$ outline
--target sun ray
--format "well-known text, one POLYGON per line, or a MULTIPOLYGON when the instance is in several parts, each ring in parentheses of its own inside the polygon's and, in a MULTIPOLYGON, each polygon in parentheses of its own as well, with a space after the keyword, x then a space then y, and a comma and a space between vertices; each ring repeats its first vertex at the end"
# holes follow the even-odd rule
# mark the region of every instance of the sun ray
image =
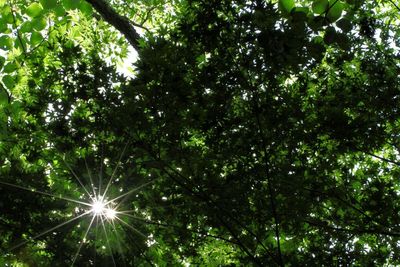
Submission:
POLYGON ((112 220, 110 223, 113 229, 114 235, 116 238, 119 251, 123 261, 123 265, 126 266, 125 262, 125 258, 121 244, 120 239, 121 241, 120 235, 119 237, 118 232, 115 225, 114 221, 112 220))
POLYGON ((95 220, 96 218, 95 226, 96 224, 95 229, 94 240, 94 244, 93 248, 94 246, 93 262, 93 266, 96 266, 96 261, 97 249, 96 244, 98 237, 98 226, 99 218, 98 216, 94 216, 95 220))
POLYGON ((103 167, 103 163, 104 149, 104 145, 102 142, 101 147, 101 152, 100 163, 99 180, 99 185, 98 194, 101 195, 102 183, 103 167))
POLYGON ((81 180, 73 170, 70 165, 69 165, 65 159, 65 154, 63 158, 62 156, 63 161, 73 175, 84 190, 89 197, 89 198, 93 200, 93 198, 82 182, 81 180))
POLYGON ((73 199, 56 195, 38 190, 25 187, 22 186, 9 183, 0 181, 0 184, 2 184, 6 185, 20 189, 34 193, 36 193, 52 197, 68 201, 78 204, 89 206, 92 206, 88 203, 87 203, 73 199))
POLYGON ((151 222, 151 221, 146 219, 135 216, 129 213, 130 212, 135 212, 133 211, 118 211, 117 214, 120 215, 124 215, 137 220, 145 222, 151 222))
POLYGON ((93 215, 90 223, 86 231, 85 232, 84 236, 82 240, 74 257, 72 262, 71 267, 73 267, 77 258, 82 247, 84 242, 85 242, 90 229, 96 216, 93 215))
MULTIPOLYGON (((91 218, 87 228, 81 229, 79 233, 84 232, 82 241, 78 244, 77 251, 72 253, 70 259, 71 267, 75 266, 78 258, 86 248, 82 247, 89 237, 91 239, 90 244, 94 241, 94 260, 92 264, 96 265, 96 258, 99 254, 99 246, 106 243, 114 266, 118 266, 116 260, 120 259, 126 265, 121 236, 122 232, 126 232, 128 228, 146 240, 149 238, 129 222, 129 218, 118 217, 118 215, 125 216, 139 220, 140 218, 125 213, 128 211, 118 211, 118 207, 122 207, 130 195, 151 184, 157 179, 157 177, 134 188, 115 196, 112 188, 116 179, 119 168, 123 163, 123 159, 130 141, 127 141, 121 153, 109 179, 103 185, 103 169, 107 162, 101 160, 97 179, 96 174, 90 168, 90 161, 83 157, 84 162, 88 177, 77 176, 79 173, 74 171, 72 167, 66 160, 66 154, 62 158, 65 165, 90 199, 88 202, 86 196, 82 201, 72 198, 46 192, 27 187, 0 181, 1 184, 31 192, 36 193, 81 205, 88 206, 81 214, 76 214, 71 218, 16 245, 10 249, 13 250, 37 239, 81 218, 90 214, 91 218), (97 236, 102 233, 100 228, 103 228, 104 233, 103 237, 97 236), (89 231, 95 227, 95 236, 89 231), (122 255, 116 258, 114 253, 119 253, 122 255), (110 195, 116 197, 111 199, 110 195), (97 186, 96 182, 99 182, 97 186), (103 238, 103 240, 98 239, 103 238)), ((76 204, 76 210, 81 209, 76 204)), ((104 149, 102 145, 102 154, 104 149)), ((141 219, 145 222, 147 220, 141 219)))
POLYGON ((168 224, 161 223, 147 219, 146 219, 129 214, 129 212, 135 212, 133 211, 118 211, 118 213, 116 214, 126 216, 133 219, 147 224, 160 226, 161 227, 173 227, 172 225, 168 225, 168 224))
POLYGON ((93 192, 93 196, 96 196, 97 195, 94 187, 94 183, 92 177, 91 172, 89 168, 85 157, 83 157, 84 159, 85 164, 87 172, 88 172, 88 174, 90 181, 91 187, 93 192))
MULTIPOLYGON (((128 195, 133 193, 138 190, 154 182, 155 180, 155 179, 151 181, 150 181, 135 188, 125 193, 118 196, 113 199, 110 200, 105 203, 108 204, 115 201, 128 195)), ((119 204, 117 204, 116 208, 120 207, 119 206, 119 204)))
POLYGON ((67 221, 62 223, 43 232, 33 237, 29 240, 24 241, 10 248, 10 251, 15 250, 16 248, 20 247, 25 244, 42 236, 45 235, 50 232, 55 230, 72 222, 90 213, 89 211, 86 212, 81 214, 67 221))
POLYGON ((108 236, 104 222, 102 215, 100 218, 101 219, 101 223, 103 228, 106 239, 107 245, 109 249, 110 254, 113 262, 114 266, 115 267, 117 266, 114 258, 112 250, 110 244, 108 236))
POLYGON ((115 218, 123 224, 129 228, 133 231, 137 233, 147 240, 148 237, 132 226, 121 219, 117 216, 115 218))
POLYGON ((103 197, 107 194, 109 187, 111 184, 113 179, 120 164, 123 156, 129 143, 129 140, 128 140, 124 147, 124 149, 123 149, 119 158, 116 166, 108 182, 104 192, 103 195, 103 197))

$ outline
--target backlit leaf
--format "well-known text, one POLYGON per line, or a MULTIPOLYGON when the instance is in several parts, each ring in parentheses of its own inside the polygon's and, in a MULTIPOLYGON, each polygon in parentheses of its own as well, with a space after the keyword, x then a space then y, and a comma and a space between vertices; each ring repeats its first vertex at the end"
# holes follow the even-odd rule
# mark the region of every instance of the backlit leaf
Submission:
POLYGON ((343 3, 340 1, 334 0, 330 0, 329 5, 329 10, 327 14, 327 17, 331 23, 339 19, 340 18, 343 11, 343 7, 344 7, 343 3))
POLYGON ((41 13, 43 9, 41 5, 38 3, 32 3, 27 7, 26 11, 25 11, 27 15, 33 18, 39 16, 41 13))
POLYGON ((0 49, 5 50, 10 50, 12 47, 13 43, 12 38, 6 35, 4 35, 0 37, 0 49))
POLYGON ((79 6, 79 10, 85 15, 87 16, 91 16, 93 13, 93 9, 91 5, 87 2, 85 1, 81 1, 79 6))
POLYGON ((5 66, 4 67, 3 72, 8 73, 10 73, 17 69, 17 65, 15 63, 11 62, 9 63, 5 66))
POLYGON ((54 11, 56 16, 61 17, 65 16, 66 11, 65 10, 63 7, 64 6, 58 5, 55 9, 54 11))
POLYGON ((46 20, 42 17, 39 17, 32 20, 32 26, 35 30, 40 31, 46 28, 47 24, 46 20))
POLYGON ((2 18, 0 18, 0 33, 3 33, 7 31, 8 27, 7 22, 2 18))
POLYGON ((10 75, 5 75, 2 79, 2 81, 4 84, 8 89, 12 89, 14 87, 15 83, 14 78, 10 75))
POLYGON ((43 38, 42 34, 39 32, 33 31, 35 32, 32 32, 30 40, 31 45, 36 46, 34 45, 38 45, 41 41, 42 43, 43 38))
POLYGON ((20 27, 20 32, 23 33, 31 32, 32 30, 32 23, 29 21, 27 21, 23 23, 20 27))
POLYGON ((294 0, 279 0, 279 6, 281 11, 286 14, 290 13, 290 12, 295 6, 294 0))
POLYGON ((3 88, 0 87, 0 106, 1 106, 8 103, 8 95, 3 88))
POLYGON ((52 9, 56 7, 57 5, 57 0, 40 0, 40 4, 42 5, 44 9, 52 9))
POLYGON ((1 56, 0 57, 0 70, 2 68, 5 62, 5 58, 1 56))
POLYGON ((63 6, 66 9, 64 10, 68 10, 77 9, 79 7, 80 1, 81 0, 62 0, 63 6))
POLYGON ((329 4, 328 0, 315 0, 312 5, 313 12, 317 14, 320 14, 324 13, 327 9, 329 5, 329 4))

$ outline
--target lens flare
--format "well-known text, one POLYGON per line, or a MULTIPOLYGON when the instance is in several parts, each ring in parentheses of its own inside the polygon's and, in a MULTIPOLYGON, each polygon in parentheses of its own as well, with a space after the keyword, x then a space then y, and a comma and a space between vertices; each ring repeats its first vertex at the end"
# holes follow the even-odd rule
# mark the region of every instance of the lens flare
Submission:
POLYGON ((111 207, 109 203, 104 198, 100 197, 97 198, 96 197, 91 205, 90 213, 91 211, 94 217, 95 216, 103 216, 107 219, 112 220, 116 218, 117 213, 116 209, 111 207))
POLYGON ((116 213, 117 213, 115 209, 108 208, 107 210, 106 208, 105 214, 106 218, 111 220, 115 219, 116 215, 116 213))

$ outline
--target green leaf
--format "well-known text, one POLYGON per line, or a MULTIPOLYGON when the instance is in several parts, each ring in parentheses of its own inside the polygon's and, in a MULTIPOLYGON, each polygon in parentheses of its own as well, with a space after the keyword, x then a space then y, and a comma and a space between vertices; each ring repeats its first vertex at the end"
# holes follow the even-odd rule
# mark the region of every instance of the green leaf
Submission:
POLYGON ((65 12, 66 12, 64 8, 62 7, 64 6, 58 5, 55 9, 54 11, 56 16, 58 17, 62 17, 65 16, 65 12))
POLYGON ((8 6, 6 6, 2 8, 1 11, 2 22, 6 24, 12 24, 14 21, 13 13, 10 11, 12 11, 10 7, 8 6))
POLYGON ((43 9, 41 5, 38 3, 33 3, 27 7, 26 11, 25 11, 27 15, 33 18, 39 16, 41 13, 43 9))
POLYGON ((62 0, 63 8, 64 6, 65 10, 69 10, 76 9, 79 7, 80 1, 81 0, 62 0))
POLYGON ((355 181, 352 183, 352 187, 355 189, 359 189, 363 186, 362 185, 359 181, 355 181))
POLYGON ((299 13, 303 13, 307 15, 309 13, 309 9, 308 7, 300 6, 299 7, 295 7, 293 11, 292 10, 293 14, 295 12, 299 13))
POLYGON ((1 56, 0 57, 0 69, 4 66, 5 60, 5 58, 1 56))
POLYGON ((323 26, 324 26, 325 20, 323 16, 311 16, 308 21, 308 25, 312 30, 316 32, 320 31, 323 26))
POLYGON ((32 26, 35 30, 40 31, 46 28, 47 24, 46 20, 42 17, 38 17, 40 18, 36 18, 32 20, 32 26))
POLYGON ((6 73, 10 73, 17 69, 17 65, 15 63, 11 62, 9 63, 5 66, 4 67, 3 71, 6 73))
POLYGON ((339 19, 343 11, 344 6, 342 2, 340 1, 334 0, 330 0, 329 5, 330 6, 329 10, 327 14, 327 17, 330 22, 333 22, 339 19))
POLYGON ((341 49, 345 50, 349 50, 351 48, 350 43, 350 41, 346 34, 342 33, 338 33, 336 37, 336 42, 341 49))
POLYGON ((39 32, 34 31, 36 32, 32 32, 30 40, 31 45, 36 46, 34 45, 38 45, 41 41, 42 43, 43 38, 42 34, 39 32))
POLYGON ((312 42, 309 43, 308 48, 310 54, 315 60, 320 61, 324 56, 326 50, 324 44, 323 38, 319 36, 313 38, 312 42))
POLYGON ((8 6, 4 7, 1 11, 1 15, 3 18, 11 14, 12 16, 11 8, 8 6))
POLYGON ((42 5, 44 9, 53 9, 57 7, 57 0, 40 0, 40 4, 42 5))
POLYGON ((8 95, 6 91, 5 90, 5 89, 0 88, 0 106, 7 104, 8 104, 8 95))
POLYGON ((79 6, 79 10, 85 15, 87 16, 91 16, 93 13, 93 9, 91 5, 85 1, 81 1, 79 6))
POLYGON ((328 45, 330 45, 334 43, 336 39, 337 35, 335 29, 332 27, 328 27, 325 33, 324 38, 324 42, 328 45))
POLYGON ((336 26, 340 28, 343 32, 348 32, 352 30, 352 23, 350 22, 351 21, 345 18, 344 18, 340 19, 340 20, 336 22, 336 26))
POLYGON ((19 29, 21 33, 25 33, 33 31, 32 30, 32 23, 29 21, 27 21, 23 23, 20 27, 20 29, 19 29))
POLYGON ((329 4, 328 0, 315 0, 312 5, 312 9, 314 13, 319 14, 323 14, 328 8, 329 4))
POLYGON ((6 50, 6 51, 11 49, 13 44, 13 43, 12 39, 8 36, 6 35, 4 35, 0 37, 0 49, 5 50, 6 50))
POLYGON ((26 36, 22 36, 20 40, 20 38, 16 38, 15 41, 14 47, 17 49, 19 49, 21 51, 25 49, 27 45, 27 40, 26 36))
POLYGON ((305 22, 308 18, 307 19, 307 15, 309 11, 310 10, 306 7, 294 7, 291 12, 292 22, 297 23, 301 22, 301 23, 305 22))
POLYGON ((10 75, 5 75, 2 79, 2 80, 4 84, 8 89, 12 89, 14 87, 15 83, 14 78, 10 75))
POLYGON ((279 7, 281 11, 285 14, 289 14, 290 12, 295 6, 294 0, 279 0, 279 7))
POLYGON ((3 33, 7 31, 8 27, 7 23, 5 19, 1 18, 0 21, 0 33, 3 33))

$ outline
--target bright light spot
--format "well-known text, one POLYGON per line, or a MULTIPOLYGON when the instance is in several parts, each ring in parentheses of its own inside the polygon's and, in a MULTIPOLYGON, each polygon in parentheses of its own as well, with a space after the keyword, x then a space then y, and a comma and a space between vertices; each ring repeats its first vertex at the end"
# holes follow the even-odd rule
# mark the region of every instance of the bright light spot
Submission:
POLYGON ((91 211, 97 215, 102 214, 105 210, 105 203, 101 200, 95 200, 92 205, 92 207, 91 211))
POLYGON ((109 202, 102 197, 100 196, 96 198, 95 198, 91 205, 91 209, 90 210, 94 215, 95 216, 103 216, 107 219, 112 220, 116 218, 117 212, 113 207, 112 209, 112 205, 109 205, 109 202))
POLYGON ((112 209, 106 209, 105 214, 107 218, 112 220, 113 219, 116 217, 116 210, 112 209))

